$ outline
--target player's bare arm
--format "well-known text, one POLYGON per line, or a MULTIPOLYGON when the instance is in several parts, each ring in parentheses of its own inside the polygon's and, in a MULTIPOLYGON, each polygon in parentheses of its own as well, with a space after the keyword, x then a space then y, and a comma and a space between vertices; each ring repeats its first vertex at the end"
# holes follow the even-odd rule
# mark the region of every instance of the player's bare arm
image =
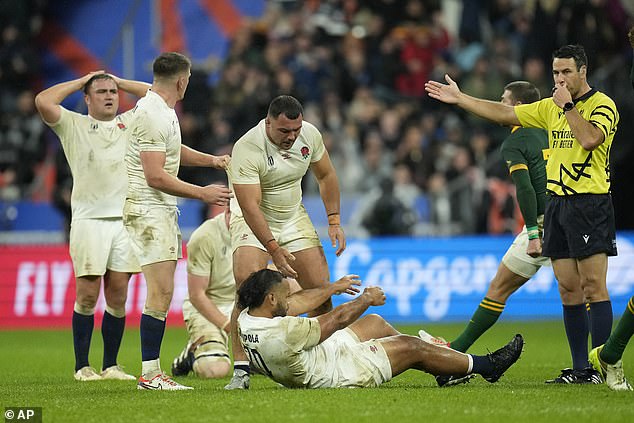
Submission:
POLYGON ((292 268, 291 263, 296 259, 286 248, 279 246, 272 233, 263 213, 260 208, 261 196, 261 188, 259 184, 234 184, 233 187, 236 197, 242 211, 244 219, 253 232, 256 237, 271 256, 273 263, 281 274, 287 277, 297 278, 297 272, 292 268))
POLYGON ((354 322, 371 306, 379 306, 385 304, 386 297, 383 291, 380 287, 367 287, 360 296, 353 300, 343 304, 337 307, 331 311, 317 317, 321 330, 320 343, 327 339, 335 332, 348 326, 354 322))
POLYGON ((198 199, 208 204, 212 204, 220 206, 226 206, 232 197, 232 193, 226 186, 214 184, 203 187, 188 183, 166 172, 164 168, 165 162, 165 153, 156 151, 142 151, 140 154, 141 162, 146 180, 149 186, 165 193, 181 197, 198 199))
POLYGON ((230 332, 230 318, 222 313, 214 303, 206 296, 206 290, 209 284, 209 278, 204 276, 195 275, 188 272, 188 290, 190 302, 191 302, 198 312, 214 325, 228 333, 230 332))
POLYGON ((328 217, 328 234, 333 248, 336 248, 336 255, 338 256, 346 249, 346 242, 345 235, 340 220, 340 193, 337 174, 326 150, 320 160, 310 166, 317 180, 321 197, 328 217))
POLYGON ((61 115, 60 104, 65 98, 77 91, 82 89, 87 82, 95 75, 104 73, 103 69, 86 74, 80 78, 55 85, 39 93, 35 98, 35 104, 38 111, 44 121, 49 124, 54 124, 58 122, 61 115))
POLYGON ((287 313, 290 315, 298 315, 309 312, 318 307, 326 301, 333 295, 339 295, 345 293, 352 295, 359 293, 357 286, 362 285, 358 275, 351 275, 345 276, 333 283, 325 287, 301 290, 294 293, 290 296, 288 302, 289 308, 287 313))
POLYGON ((228 155, 217 156, 201 152, 193 149, 185 145, 181 145, 181 157, 180 161, 181 165, 186 166, 209 167, 220 169, 227 169, 230 162, 230 156, 228 155))
MULTIPOLYGON (((575 106, 570 111, 566 111, 564 114, 573 133, 577 142, 587 151, 591 151, 595 149, 605 141, 603 132, 593 124, 583 118, 575 106)), ((552 100, 555 104, 562 109, 566 103, 572 102, 572 98, 571 94, 566 86, 566 83, 562 81, 562 83, 554 87, 552 100)))
POLYGON ((151 86, 151 84, 139 81, 124 79, 116 76, 112 74, 109 74, 115 82, 119 90, 123 91, 138 97, 142 97, 146 95, 147 91, 151 86))
POLYGON ((513 107, 503 104, 498 101, 491 101, 473 97, 461 92, 456 82, 451 79, 449 75, 445 75, 446 84, 435 81, 428 81, 425 85, 425 89, 430 97, 448 104, 454 104, 467 111, 485 119, 507 126, 519 126, 520 124, 513 107))

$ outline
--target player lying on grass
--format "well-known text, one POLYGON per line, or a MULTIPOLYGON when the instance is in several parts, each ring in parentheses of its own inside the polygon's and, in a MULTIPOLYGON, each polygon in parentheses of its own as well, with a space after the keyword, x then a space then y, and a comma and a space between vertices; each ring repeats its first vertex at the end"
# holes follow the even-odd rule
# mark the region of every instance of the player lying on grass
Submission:
MULTIPOLYGON (((376 387, 408 369, 416 369, 436 375, 440 374, 462 376, 473 373, 480 374, 489 382, 496 382, 512 364, 518 360, 523 348, 523 337, 518 334, 505 346, 486 356, 477 356, 430 344, 417 337, 401 334, 380 316, 373 314, 359 318, 369 307, 385 304, 385 295, 380 287, 368 287, 357 298, 315 318, 295 317, 309 310, 315 303, 305 291, 290 295, 288 280, 279 272, 265 269, 252 273, 238 290, 238 301, 244 309, 238 319, 240 339, 252 365, 277 382, 290 388, 376 387)), ((321 288, 310 290, 319 302, 321 288)), ((341 279, 359 280, 357 276, 351 275, 341 279)))

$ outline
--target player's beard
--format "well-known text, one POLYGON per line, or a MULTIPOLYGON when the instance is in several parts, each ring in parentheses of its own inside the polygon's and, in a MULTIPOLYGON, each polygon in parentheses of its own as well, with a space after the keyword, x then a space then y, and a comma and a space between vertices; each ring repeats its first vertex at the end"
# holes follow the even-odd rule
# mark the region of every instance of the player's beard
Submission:
POLYGON ((278 303, 273 311, 273 317, 285 317, 287 314, 287 308, 285 304, 278 303))

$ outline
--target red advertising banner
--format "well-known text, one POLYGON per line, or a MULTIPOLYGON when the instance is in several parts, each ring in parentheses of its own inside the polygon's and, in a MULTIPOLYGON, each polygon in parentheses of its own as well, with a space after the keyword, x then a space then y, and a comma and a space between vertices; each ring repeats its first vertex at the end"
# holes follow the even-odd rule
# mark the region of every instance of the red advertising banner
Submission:
MULTIPOLYGON (((0 246, 0 329, 21 328, 49 328, 70 327, 75 297, 75 279, 67 245, 55 245, 53 246, 0 246)), ((142 274, 132 276, 129 285, 126 306, 126 325, 138 325, 146 297, 146 285, 142 274)), ((182 314, 182 302, 187 294, 186 263, 183 258, 177 263, 174 294, 167 321, 168 325, 183 325, 182 314)), ((100 322, 106 306, 102 287, 95 313, 96 321, 100 322)))

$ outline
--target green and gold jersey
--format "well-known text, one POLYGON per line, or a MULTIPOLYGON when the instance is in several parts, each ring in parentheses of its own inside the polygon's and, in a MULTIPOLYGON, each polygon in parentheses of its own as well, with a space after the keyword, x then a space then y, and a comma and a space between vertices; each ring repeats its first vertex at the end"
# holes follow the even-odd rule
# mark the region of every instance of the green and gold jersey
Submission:
MULTIPOLYGON (((536 196, 536 209, 532 214, 536 217, 544 213, 545 206, 546 184, 546 165, 548 157, 549 148, 548 137, 546 131, 536 128, 532 128, 514 127, 510 135, 503 141, 501 148, 501 154, 506 163, 510 173, 520 170, 527 170, 530 181, 536 196)), ((518 200, 522 209, 521 200, 518 195, 518 200)), ((524 216, 525 220, 528 216, 524 216)))
POLYGON ((585 120, 589 121, 604 133, 604 142, 592 151, 585 150, 576 140, 562 109, 557 106, 550 97, 534 103, 515 106, 515 113, 523 127, 545 128, 548 133, 550 152, 547 165, 547 191, 553 195, 570 195, 586 193, 599 194, 609 193, 610 187, 610 175, 609 154, 619 120, 619 115, 614 102, 606 95, 593 89, 575 101, 576 108, 585 120))

